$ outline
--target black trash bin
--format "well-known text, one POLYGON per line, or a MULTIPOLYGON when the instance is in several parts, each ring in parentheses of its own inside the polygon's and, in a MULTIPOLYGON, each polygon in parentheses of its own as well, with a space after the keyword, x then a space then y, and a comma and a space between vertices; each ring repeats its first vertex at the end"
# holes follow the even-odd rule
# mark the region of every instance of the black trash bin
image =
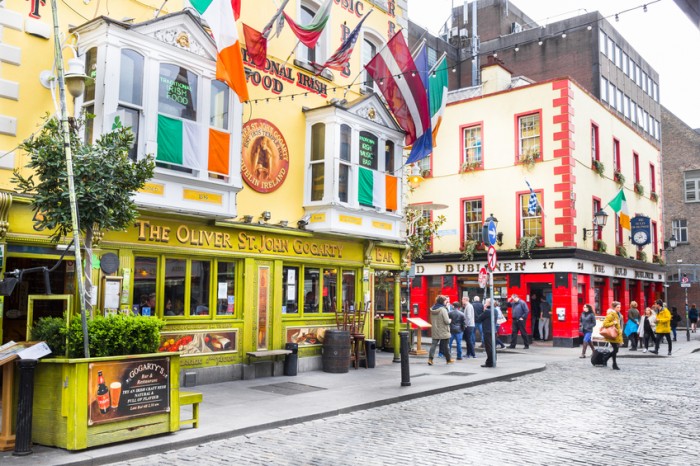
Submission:
POLYGON ((285 343, 285 349, 290 351, 291 349, 292 353, 286 355, 284 363, 284 376, 296 376, 298 372, 298 343, 285 343))
POLYGON ((376 340, 368 339, 365 340, 366 352, 366 368, 375 368, 376 364, 376 351, 377 347, 376 344, 376 340))

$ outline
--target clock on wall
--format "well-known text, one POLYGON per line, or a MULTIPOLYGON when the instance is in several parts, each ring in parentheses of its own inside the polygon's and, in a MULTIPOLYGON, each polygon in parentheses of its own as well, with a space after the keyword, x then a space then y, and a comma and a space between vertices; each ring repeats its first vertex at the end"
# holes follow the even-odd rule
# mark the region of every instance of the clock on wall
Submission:
POLYGON ((648 232, 643 230, 639 230, 639 231, 634 232, 631 239, 633 244, 638 245, 636 246, 641 246, 645 245, 649 243, 649 234, 648 232))

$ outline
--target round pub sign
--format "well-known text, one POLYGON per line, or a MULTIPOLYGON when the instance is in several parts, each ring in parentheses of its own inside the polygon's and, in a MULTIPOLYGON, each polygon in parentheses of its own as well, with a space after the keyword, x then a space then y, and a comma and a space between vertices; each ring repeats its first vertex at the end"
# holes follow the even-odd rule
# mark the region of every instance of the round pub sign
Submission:
POLYGON ((289 154, 286 142, 281 132, 269 121, 262 119, 253 119, 245 124, 242 129, 242 152, 241 169, 243 178, 248 185, 254 190, 261 193, 269 193, 279 188, 286 178, 289 170, 289 154))

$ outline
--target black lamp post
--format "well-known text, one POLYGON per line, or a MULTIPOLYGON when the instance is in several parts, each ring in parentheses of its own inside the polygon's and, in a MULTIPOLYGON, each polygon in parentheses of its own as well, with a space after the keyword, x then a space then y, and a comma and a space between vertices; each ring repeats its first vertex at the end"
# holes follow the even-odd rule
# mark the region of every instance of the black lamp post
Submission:
POLYGON ((595 238, 596 233, 605 226, 607 222, 608 214, 601 209, 594 214, 593 223, 593 228, 591 229, 583 228, 583 240, 586 241, 588 234, 595 238))

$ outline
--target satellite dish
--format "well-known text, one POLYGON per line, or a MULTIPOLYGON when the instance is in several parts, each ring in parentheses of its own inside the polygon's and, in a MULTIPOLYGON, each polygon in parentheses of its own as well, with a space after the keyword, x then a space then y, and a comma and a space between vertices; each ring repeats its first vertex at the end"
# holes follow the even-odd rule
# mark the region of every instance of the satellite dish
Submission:
POLYGON ((119 261, 118 256, 114 253, 107 253, 102 255, 100 261, 100 267, 103 272, 108 275, 113 273, 117 271, 119 266, 119 261))

